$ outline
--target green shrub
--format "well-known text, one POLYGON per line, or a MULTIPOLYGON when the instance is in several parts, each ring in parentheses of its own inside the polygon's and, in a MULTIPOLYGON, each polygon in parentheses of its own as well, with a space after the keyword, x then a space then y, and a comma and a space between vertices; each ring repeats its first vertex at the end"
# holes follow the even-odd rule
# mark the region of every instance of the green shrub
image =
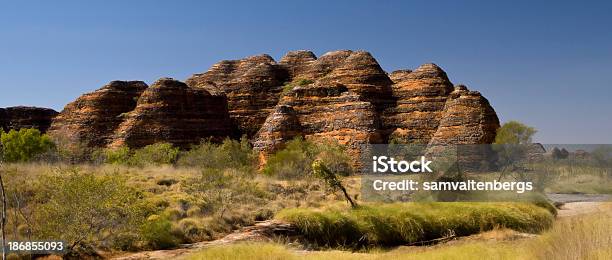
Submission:
POLYGON ((319 159, 324 164, 332 171, 341 175, 347 175, 351 173, 350 160, 346 154, 343 146, 330 142, 322 141, 316 142, 305 140, 300 136, 286 143, 285 148, 277 152, 269 157, 263 170, 263 173, 285 179, 302 178, 310 175, 312 170, 311 166, 315 159, 319 159))
POLYGON ((510 121, 505 123, 499 128, 497 130, 495 141, 496 144, 527 144, 532 142, 532 137, 537 131, 535 128, 528 126, 517 121, 510 121))
POLYGON ((114 148, 116 149, 111 148, 103 150, 103 158, 105 163, 112 164, 116 164, 125 165, 129 163, 130 159, 130 154, 131 156, 130 149, 127 147, 122 147, 118 148, 114 148))
POLYGON ((277 214, 277 218, 295 225, 300 232, 310 241, 318 245, 335 246, 392 245, 407 244, 450 236, 464 236, 500 227, 504 227, 524 232, 539 232, 551 227, 554 220, 553 215, 545 209, 529 203, 395 203, 397 204, 366 205, 353 209, 328 209, 324 211, 318 211, 310 209, 288 209, 277 214))
POLYGON ((163 213, 163 216, 169 220, 174 221, 176 221, 184 218, 186 215, 185 211, 180 208, 176 207, 172 207, 174 208, 166 208, 163 213))
POLYGON ((283 87, 281 94, 281 95, 285 95, 295 87, 298 86, 303 86, 308 85, 314 83, 314 81, 309 79, 305 79, 301 78, 303 79, 296 79, 291 82, 287 82, 283 87))
POLYGON ((134 166, 158 165, 169 164, 173 164, 176 160, 179 154, 179 148, 175 147, 169 143, 157 143, 155 144, 149 145, 135 151, 133 155, 130 158, 128 164, 134 166))
POLYGON ((166 186, 168 187, 173 185, 179 182, 179 181, 173 178, 169 177, 166 177, 156 180, 156 184, 159 185, 166 186))
POLYGON ((166 218, 162 216, 156 215, 151 215, 141 227, 141 235, 143 239, 151 249, 166 249, 174 247, 178 245, 179 241, 172 232, 172 223, 166 218))
POLYGON ((36 201, 40 203, 34 212, 34 233, 36 238, 53 238, 67 241, 68 247, 77 250, 102 243, 116 240, 116 235, 121 234, 123 238, 130 234, 136 237, 132 227, 140 225, 144 219, 144 213, 139 193, 127 185, 124 178, 116 174, 104 176, 99 176, 74 170, 56 172, 58 173, 51 175, 44 175, 39 178, 36 201))
POLYGON ((149 165, 155 165, 172 164, 176 162, 179 154, 179 148, 175 147, 169 143, 158 143, 149 145, 137 150, 132 150, 128 147, 110 148, 97 151, 92 154, 92 158, 94 161, 98 161, 110 164, 125 165, 142 167, 149 165))
POLYGON ((0 131, 0 139, 2 146, 2 155, 4 160, 8 162, 24 162, 32 160, 36 156, 49 151, 54 147, 54 145, 50 138, 36 129, 20 129, 19 131, 11 130, 7 133, 0 131))
POLYGON ((260 202, 264 205, 267 193, 257 186, 257 184, 250 181, 250 174, 229 169, 224 171, 209 168, 205 168, 200 177, 187 180, 183 183, 186 193, 192 195, 198 205, 206 215, 215 215, 221 218, 227 213, 231 213, 232 210, 236 208, 235 205, 260 202))
POLYGON ((199 145, 192 147, 192 149, 182 154, 179 159, 177 164, 180 166, 219 169, 225 169, 230 168, 246 170, 253 170, 256 163, 257 157, 248 141, 247 137, 242 137, 240 141, 230 139, 226 139, 220 144, 215 144, 207 140, 202 141, 199 145))
POLYGON ((178 227, 181 232, 183 237, 188 241, 200 241, 206 239, 211 239, 211 232, 202 226, 197 219, 193 218, 188 218, 178 221, 178 227))

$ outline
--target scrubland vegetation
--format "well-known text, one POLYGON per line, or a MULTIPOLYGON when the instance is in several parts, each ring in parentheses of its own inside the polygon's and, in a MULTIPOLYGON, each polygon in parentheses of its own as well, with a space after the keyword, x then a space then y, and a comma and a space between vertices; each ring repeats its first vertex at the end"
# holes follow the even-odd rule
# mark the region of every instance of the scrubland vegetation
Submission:
MULTIPOLYGON (((340 196, 314 180, 307 167, 320 155, 338 155, 329 164, 337 169, 348 166, 341 147, 323 143, 315 143, 298 139, 291 142, 283 152, 270 158, 271 162, 263 170, 266 174, 259 174, 257 156, 245 138, 239 141, 228 139, 218 144, 205 141, 184 152, 166 143, 155 144, 136 150, 122 148, 91 151, 89 161, 75 163, 61 158, 76 151, 61 151, 61 146, 51 145, 15 160, 5 156, 6 163, 1 170, 7 190, 8 222, 7 235, 9 239, 18 240, 47 239, 64 239, 75 254, 94 254, 98 251, 148 250, 172 248, 180 244, 218 239, 239 228, 272 218, 283 208, 308 207, 318 208, 330 202, 342 200, 340 196), (286 160, 297 169, 290 172, 282 160, 286 160)), ((18 154, 24 146, 3 145, 3 155, 18 154)), ((48 138, 32 129, 37 143, 48 138)), ((349 181, 355 187, 356 181, 349 181)))
MULTIPOLYGON (((521 253, 544 258, 563 249, 579 246, 580 256, 610 256, 604 247, 609 244, 609 218, 573 219, 553 224, 555 210, 548 202, 524 203, 374 203, 359 200, 360 178, 352 175, 350 159, 344 152, 344 147, 332 143, 308 141, 298 138, 287 143, 283 149, 268 157, 266 165, 260 169, 258 156, 245 138, 214 143, 206 140, 188 150, 181 150, 167 143, 153 144, 140 149, 118 148, 97 150, 54 143, 45 135, 32 129, 2 133, 2 159, 6 162, 1 171, 6 188, 8 212, 6 230, 8 240, 62 239, 66 241, 72 255, 95 255, 100 252, 132 251, 176 248, 180 244, 218 239, 242 227, 252 225, 257 221, 275 219, 293 224, 302 236, 302 245, 308 248, 357 250, 362 253, 330 251, 300 255, 278 244, 246 244, 208 249, 193 258, 198 259, 286 259, 307 257, 312 258, 393 258, 463 256, 473 258, 488 253, 504 258, 518 252, 504 244, 492 246, 482 243, 455 246, 435 251, 413 251, 409 256, 394 250, 387 251, 389 246, 430 244, 438 240, 471 235, 476 233, 505 228, 523 232, 545 234, 531 243, 547 249, 537 250, 520 243, 521 253), (574 236, 562 236, 569 228, 574 236), (353 208, 344 202, 355 199, 353 208), (595 232, 595 236, 587 237, 588 232, 595 232)), ((602 179, 609 180, 609 173, 600 171, 601 167, 582 165, 567 158, 550 164, 544 179, 558 178, 548 190, 576 192, 577 187, 600 193, 610 193, 610 186, 602 185, 602 179), (582 179, 582 186, 573 186, 574 190, 562 184, 582 179)))

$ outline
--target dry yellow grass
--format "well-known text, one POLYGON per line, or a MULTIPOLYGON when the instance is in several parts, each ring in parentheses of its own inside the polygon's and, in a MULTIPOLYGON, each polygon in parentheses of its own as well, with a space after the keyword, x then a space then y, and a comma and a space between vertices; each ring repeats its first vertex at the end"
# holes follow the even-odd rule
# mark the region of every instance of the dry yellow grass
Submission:
POLYGON ((537 237, 521 239, 517 239, 515 232, 503 229, 484 233, 457 242, 428 247, 401 247, 388 251, 377 250, 364 253, 355 253, 337 250, 308 252, 291 250, 282 245, 274 244, 240 244, 206 249, 196 254, 190 255, 184 259, 287 259, 347 259, 366 260, 389 259, 407 260, 418 259, 511 259, 515 260, 530 259, 612 259, 612 203, 602 203, 600 212, 595 214, 575 216, 561 219, 557 221, 552 229, 537 237))
POLYGON ((603 203, 600 207, 601 211, 597 213, 593 214, 565 218, 558 221, 551 230, 540 237, 532 243, 528 245, 529 250, 535 258, 542 259, 612 259, 612 203, 603 203))

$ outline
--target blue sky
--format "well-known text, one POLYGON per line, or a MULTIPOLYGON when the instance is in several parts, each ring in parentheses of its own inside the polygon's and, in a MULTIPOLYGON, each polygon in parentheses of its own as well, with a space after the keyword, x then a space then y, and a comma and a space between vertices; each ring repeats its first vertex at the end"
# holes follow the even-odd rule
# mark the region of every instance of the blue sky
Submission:
POLYGON ((386 71, 404 68, 415 68, 422 63, 433 62, 444 68, 454 83, 462 83, 484 94, 495 108, 502 121, 518 120, 538 128, 536 140, 545 143, 612 143, 612 6, 610 2, 548 1, 344 1, 213 1, 24 1, 0 1, 0 106, 29 105, 49 107, 59 110, 83 93, 92 91, 112 80, 143 80, 150 83, 160 77, 166 76, 184 80, 194 73, 206 71, 211 64, 223 59, 234 59, 266 52, 278 60, 288 50, 309 49, 320 55, 330 50, 347 49, 370 51, 386 71))

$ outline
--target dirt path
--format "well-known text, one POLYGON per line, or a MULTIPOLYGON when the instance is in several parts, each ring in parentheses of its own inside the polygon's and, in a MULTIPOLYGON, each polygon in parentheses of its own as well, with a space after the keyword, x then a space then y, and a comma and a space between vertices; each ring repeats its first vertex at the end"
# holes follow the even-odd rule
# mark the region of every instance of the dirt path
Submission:
POLYGON ((597 212, 602 210, 600 206, 602 202, 608 202, 612 201, 612 196, 608 194, 586 195, 588 194, 547 194, 548 197, 556 203, 561 205, 559 208, 557 216, 561 218, 574 216, 584 214, 589 214, 597 212))
POLYGON ((603 210, 600 207, 601 202, 570 202, 562 205, 558 211, 557 217, 560 218, 575 216, 585 214, 589 214, 601 211, 603 210))
MULTIPOLYGON (((270 241, 273 234, 295 234, 295 230, 288 224, 272 220, 257 223, 253 226, 246 227, 222 238, 218 240, 181 245, 179 249, 147 251, 125 254, 112 257, 110 259, 123 260, 135 260, 146 259, 150 260, 157 259, 173 259, 193 253, 207 247, 223 245, 244 241, 270 241)), ((584 195, 570 195, 564 194, 556 197, 552 195, 554 202, 563 204, 558 211, 558 217, 561 218, 596 212, 601 210, 599 206, 601 202, 592 201, 592 197, 584 197, 584 195)))
POLYGON ((147 251, 127 254, 111 257, 111 259, 122 260, 153 259, 174 259, 178 257, 183 256, 189 253, 193 253, 207 247, 224 245, 244 241, 270 241, 274 235, 286 235, 290 236, 295 234, 295 230, 288 224, 272 220, 255 223, 255 225, 243 228, 218 240, 181 245, 178 249, 165 250, 147 251))

